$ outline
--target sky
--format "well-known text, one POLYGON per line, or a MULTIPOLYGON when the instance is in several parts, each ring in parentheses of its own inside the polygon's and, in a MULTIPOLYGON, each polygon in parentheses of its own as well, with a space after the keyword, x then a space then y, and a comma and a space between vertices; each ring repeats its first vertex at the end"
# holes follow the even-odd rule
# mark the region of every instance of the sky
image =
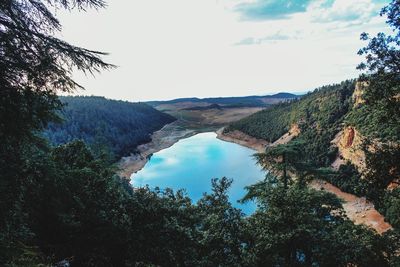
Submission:
POLYGON ((303 93, 323 85, 336 83, 349 78, 356 78, 359 74, 355 67, 363 60, 356 52, 366 44, 358 38, 363 31, 373 35, 381 31, 388 31, 384 18, 379 16, 380 9, 390 1, 382 0, 180 0, 146 0, 112 1, 108 0, 106 9, 82 11, 56 11, 63 27, 60 37, 75 45, 110 53, 103 60, 118 66, 116 69, 101 72, 94 77, 75 72, 72 77, 86 89, 75 93, 81 95, 98 95, 113 99, 133 101, 162 100, 186 97, 200 97, 264 95, 280 92, 303 93))

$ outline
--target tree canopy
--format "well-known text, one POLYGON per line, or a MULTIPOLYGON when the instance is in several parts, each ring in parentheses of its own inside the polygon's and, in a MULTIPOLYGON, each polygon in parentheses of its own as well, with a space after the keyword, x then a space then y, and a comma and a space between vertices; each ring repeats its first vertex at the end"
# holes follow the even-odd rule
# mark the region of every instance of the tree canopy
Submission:
POLYGON ((124 101, 109 100, 102 97, 81 97, 60 97, 63 104, 63 110, 58 114, 63 121, 56 123, 50 123, 43 135, 54 145, 64 144, 77 139, 84 140, 92 149, 95 153, 100 155, 104 149, 115 156, 115 160, 135 152, 138 145, 151 141, 151 134, 160 129, 165 125, 174 121, 176 119, 165 113, 163 113, 144 103, 132 103, 124 101))

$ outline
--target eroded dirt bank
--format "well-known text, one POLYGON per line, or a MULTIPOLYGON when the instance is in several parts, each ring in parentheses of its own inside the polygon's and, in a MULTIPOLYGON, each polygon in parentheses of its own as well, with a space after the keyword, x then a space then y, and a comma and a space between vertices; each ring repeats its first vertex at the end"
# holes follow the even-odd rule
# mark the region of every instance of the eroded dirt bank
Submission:
POLYGON ((334 194, 344 201, 343 207, 345 211, 347 216, 356 224, 363 224, 368 226, 374 229, 381 234, 393 228, 389 223, 384 221, 384 217, 374 208, 374 205, 363 197, 359 197, 342 191, 338 188, 331 184, 325 181, 319 180, 315 180, 311 182, 310 186, 315 189, 319 190, 323 190, 334 194))
POLYGON ((265 149, 268 144, 268 142, 264 140, 255 138, 244 133, 236 130, 231 132, 225 133, 223 133, 224 128, 220 128, 216 133, 217 133, 217 138, 221 140, 238 144, 252 149, 255 150, 260 153, 265 151, 265 149))

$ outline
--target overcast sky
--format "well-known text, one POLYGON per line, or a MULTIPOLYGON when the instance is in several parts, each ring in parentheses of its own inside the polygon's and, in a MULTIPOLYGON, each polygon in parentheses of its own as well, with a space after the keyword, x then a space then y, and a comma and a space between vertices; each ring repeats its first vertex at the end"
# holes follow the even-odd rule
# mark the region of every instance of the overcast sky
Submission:
POLYGON ((119 67, 110 71, 105 71, 93 77, 75 73, 74 78, 87 89, 77 93, 88 95, 100 95, 108 98, 135 101, 166 99, 186 97, 261 95, 279 92, 304 92, 319 86, 357 77, 358 73, 355 68, 362 59, 356 53, 365 44, 359 40, 360 33, 365 31, 373 34, 380 31, 387 31, 383 18, 379 18, 379 10, 390 1, 376 0, 176 0, 108 0, 108 6, 103 10, 84 12, 64 12, 58 14, 63 26, 62 38, 74 44, 91 49, 110 53, 105 60, 119 67))

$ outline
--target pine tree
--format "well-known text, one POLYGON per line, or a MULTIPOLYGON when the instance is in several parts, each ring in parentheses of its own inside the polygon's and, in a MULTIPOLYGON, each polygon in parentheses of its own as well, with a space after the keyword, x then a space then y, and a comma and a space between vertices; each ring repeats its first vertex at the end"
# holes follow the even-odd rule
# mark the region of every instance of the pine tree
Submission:
POLYGON ((0 262, 2 262, 11 247, 30 236, 28 228, 24 220, 26 213, 23 209, 25 192, 31 185, 30 177, 36 172, 31 169, 35 155, 45 148, 44 141, 37 137, 36 133, 42 130, 48 122, 56 119, 55 110, 59 109, 61 105, 57 97, 56 92, 69 92, 82 87, 71 78, 71 73, 75 69, 91 73, 113 67, 100 59, 104 53, 93 51, 75 46, 53 36, 62 29, 60 23, 54 14, 55 10, 65 9, 69 10, 73 9, 84 10, 88 8, 100 8, 106 4, 101 0, 53 0, 49 1, 31 0, 2 0, 0 4, 0 138, 1 142, 0 151, 0 262))

